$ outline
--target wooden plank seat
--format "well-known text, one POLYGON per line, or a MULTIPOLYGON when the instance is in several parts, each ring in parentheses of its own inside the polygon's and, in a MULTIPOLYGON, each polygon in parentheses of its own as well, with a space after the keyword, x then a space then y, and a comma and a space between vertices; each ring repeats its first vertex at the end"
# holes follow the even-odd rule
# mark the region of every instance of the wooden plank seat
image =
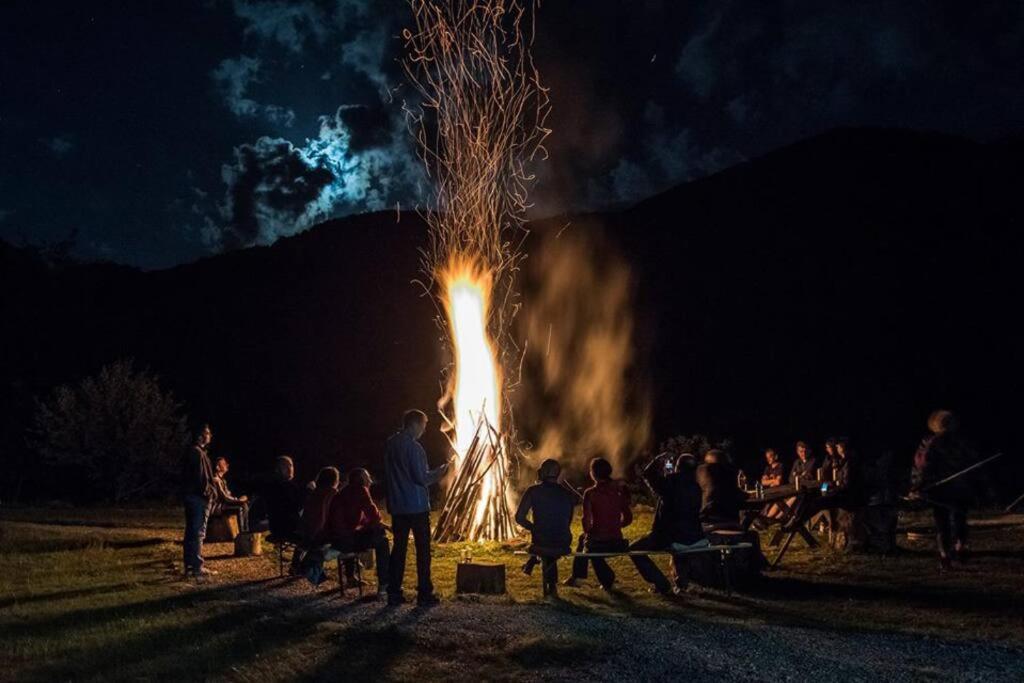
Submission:
MULTIPOLYGON (((325 546, 324 555, 325 562, 337 560, 338 582, 342 592, 345 589, 343 563, 348 560, 355 560, 355 577, 357 581, 358 596, 363 596, 363 583, 362 573, 363 565, 360 559, 360 553, 353 552, 343 553, 329 546, 325 546)), ((294 553, 300 544, 294 539, 269 535, 266 540, 277 548, 279 564, 279 576, 284 577, 284 552, 289 549, 294 553)))

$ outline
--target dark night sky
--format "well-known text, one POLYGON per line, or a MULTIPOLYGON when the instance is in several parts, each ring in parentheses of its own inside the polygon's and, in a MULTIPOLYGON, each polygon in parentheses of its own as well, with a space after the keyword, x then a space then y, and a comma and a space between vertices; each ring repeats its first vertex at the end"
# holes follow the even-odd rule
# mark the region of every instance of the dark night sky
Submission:
MULTIPOLYGON (((47 3, 14 1, 0 7, 0 238, 16 242, 57 242, 76 230, 76 255, 152 268, 187 261, 229 246, 269 242, 333 216, 417 203, 426 195, 401 117, 400 29, 408 20, 405 2, 390 0, 47 3)), ((768 2, 652 0, 545 0, 539 15, 536 57, 553 99, 551 160, 538 171, 537 214, 632 200, 838 125, 887 125, 934 129, 991 141, 1024 129, 1024 2, 895 2, 768 2)))

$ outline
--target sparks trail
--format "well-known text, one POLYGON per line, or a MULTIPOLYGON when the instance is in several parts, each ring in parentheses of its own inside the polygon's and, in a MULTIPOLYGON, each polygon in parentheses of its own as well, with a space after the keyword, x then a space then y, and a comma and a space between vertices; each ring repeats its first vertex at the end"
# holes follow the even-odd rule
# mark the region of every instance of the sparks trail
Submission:
POLYGON ((550 102, 531 58, 535 4, 526 0, 410 0, 414 24, 403 32, 407 53, 405 71, 422 99, 418 109, 405 108, 428 173, 436 189, 436 208, 425 214, 430 238, 420 260, 427 287, 444 313, 438 322, 455 359, 447 371, 439 406, 458 464, 456 479, 435 535, 446 539, 505 539, 512 535, 510 485, 515 432, 508 392, 517 380, 505 377, 518 366, 520 351, 508 331, 518 307, 514 278, 521 261, 528 188, 534 179, 525 166, 542 153, 550 102))

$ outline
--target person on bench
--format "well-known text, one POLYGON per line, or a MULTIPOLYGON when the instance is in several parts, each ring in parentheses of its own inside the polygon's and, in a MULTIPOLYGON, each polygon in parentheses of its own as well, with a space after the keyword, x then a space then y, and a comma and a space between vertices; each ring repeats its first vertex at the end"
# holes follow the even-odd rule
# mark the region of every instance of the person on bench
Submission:
POLYGON ((784 478, 784 469, 777 452, 774 448, 768 448, 765 452, 766 465, 761 479, 762 487, 767 488, 781 486, 784 478))
MULTIPOLYGON (((390 557, 390 549, 380 511, 372 499, 370 488, 372 481, 367 469, 357 468, 349 473, 348 482, 332 500, 328 514, 328 535, 335 549, 342 553, 358 553, 372 549, 375 553, 375 563, 378 583, 377 592, 378 596, 386 595, 390 557)), ((345 560, 346 585, 359 586, 354 574, 355 560, 345 560)))
POLYGON ((515 517, 517 523, 531 533, 530 553, 541 558, 543 577, 543 591, 545 596, 557 597, 558 572, 556 559, 570 553, 572 537, 570 527, 574 509, 579 498, 558 482, 562 470, 557 460, 547 459, 541 465, 538 472, 539 482, 528 488, 520 501, 515 517))
POLYGON ((301 543, 298 526, 306 496, 308 491, 297 484, 294 479, 294 463, 291 457, 286 455, 277 457, 274 480, 267 488, 264 495, 271 542, 275 541, 292 543, 297 546, 292 558, 290 574, 298 573, 303 552, 298 547, 301 543))
POLYGON ((696 481, 701 490, 702 500, 700 514, 701 522, 714 528, 738 525, 741 506, 744 494, 739 488, 735 469, 728 462, 725 452, 719 449, 711 449, 705 454, 704 463, 696 469, 696 481))
MULTIPOLYGON (((663 453, 648 464, 641 472, 641 476, 658 499, 651 533, 637 540, 629 546, 629 551, 656 551, 669 550, 673 544, 693 545, 702 541, 704 536, 700 521, 701 491, 695 480, 696 460, 691 454, 681 454, 673 464, 670 453, 663 453)), ((641 555, 631 557, 639 573, 652 587, 653 591, 665 595, 673 591, 667 579, 650 557, 641 555)), ((684 557, 672 556, 672 564, 675 586, 680 590, 685 588, 688 582, 684 557)))
POLYGON ((324 467, 319 472, 315 482, 315 487, 305 500, 299 525, 299 535, 302 552, 300 571, 315 585, 319 585, 325 577, 323 568, 324 556, 321 548, 327 543, 326 533, 327 529, 328 512, 333 499, 337 493, 340 480, 339 470, 334 467, 324 467))
POLYGON ((229 470, 229 463, 225 457, 218 457, 215 462, 213 483, 216 494, 212 515, 237 515, 240 532, 248 531, 248 522, 249 514, 248 497, 244 495, 235 497, 230 490, 226 481, 226 475, 229 470))
MULTIPOLYGON (((623 482, 612 479, 612 466, 605 458, 594 458, 590 464, 590 477, 595 484, 584 492, 582 525, 584 534, 583 548, 589 553, 622 552, 628 550, 628 542, 623 538, 622 529, 630 525, 633 519, 630 494, 623 482)), ((615 574, 604 558, 595 557, 590 559, 601 587, 606 591, 611 591, 615 581, 615 574)), ((587 578, 588 557, 578 557, 574 559, 572 576, 565 581, 564 586, 576 587, 578 580, 587 578)))

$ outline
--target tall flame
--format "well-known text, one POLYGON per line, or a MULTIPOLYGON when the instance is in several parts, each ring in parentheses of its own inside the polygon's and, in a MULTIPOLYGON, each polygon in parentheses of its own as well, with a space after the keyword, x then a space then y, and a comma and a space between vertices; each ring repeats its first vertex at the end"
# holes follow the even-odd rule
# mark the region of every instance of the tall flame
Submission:
MULTIPOLYGON (((453 259, 443 276, 444 299, 455 357, 452 399, 453 411, 452 419, 454 434, 450 437, 460 468, 471 447, 479 425, 482 412, 487 424, 496 434, 501 435, 501 371, 494 343, 488 332, 492 287, 492 279, 485 269, 469 259, 453 259)), ((481 530, 488 508, 504 488, 498 478, 503 468, 494 467, 487 469, 472 515, 470 537, 488 536, 481 530)))

